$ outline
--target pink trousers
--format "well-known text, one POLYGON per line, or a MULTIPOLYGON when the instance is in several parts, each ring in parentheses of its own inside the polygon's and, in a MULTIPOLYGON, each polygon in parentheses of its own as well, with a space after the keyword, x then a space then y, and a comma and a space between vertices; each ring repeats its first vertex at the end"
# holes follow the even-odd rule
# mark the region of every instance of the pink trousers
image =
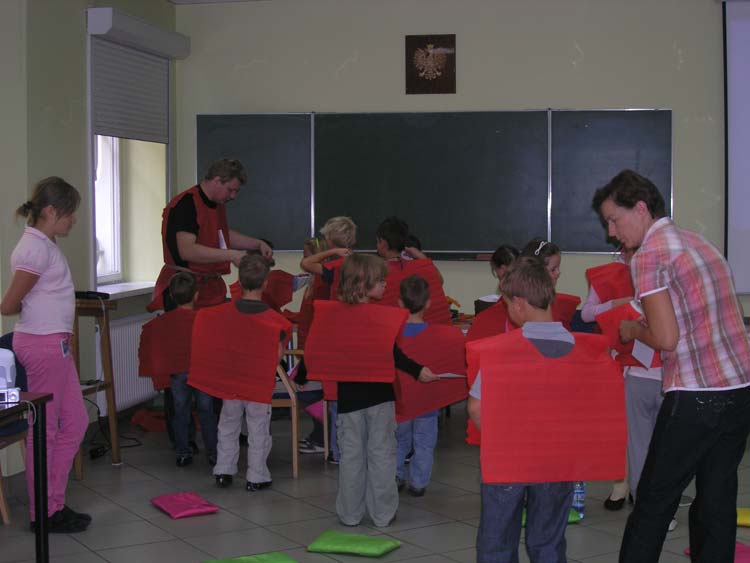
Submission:
MULTIPOLYGON (((27 371, 28 391, 52 393, 54 398, 46 404, 46 422, 48 493, 48 516, 64 508, 66 486, 73 461, 85 434, 88 424, 88 416, 83 402, 78 375, 70 348, 70 335, 63 333, 40 335, 16 332, 13 341, 14 352, 27 371)), ((35 520, 34 499, 33 435, 29 430, 27 441, 27 460, 26 475, 31 521, 35 520)))

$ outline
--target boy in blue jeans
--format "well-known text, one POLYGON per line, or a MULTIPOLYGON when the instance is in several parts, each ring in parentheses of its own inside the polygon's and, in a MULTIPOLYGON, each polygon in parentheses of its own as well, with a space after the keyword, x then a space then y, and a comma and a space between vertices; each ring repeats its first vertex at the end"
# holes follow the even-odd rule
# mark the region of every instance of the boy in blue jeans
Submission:
MULTIPOLYGON (((215 466, 217 453, 217 433, 218 421, 214 409, 214 399, 208 394, 188 385, 188 373, 180 373, 171 375, 170 384, 174 409, 172 424, 175 439, 176 463, 177 467, 184 467, 191 464, 193 460, 193 450, 190 445, 189 440, 193 401, 195 397, 196 408, 200 422, 204 444, 209 464, 215 466)), ((175 310, 165 313, 165 316, 178 314, 184 309, 193 312, 195 302, 197 298, 197 286, 194 278, 189 272, 178 272, 171 278, 169 286, 169 294, 177 306, 175 310)))
MULTIPOLYGON (((566 546, 565 533, 573 492, 573 482, 523 483, 486 483, 484 474, 481 489, 481 515, 477 538, 477 562, 482 563, 517 563, 521 524, 521 516, 525 500, 527 509, 526 532, 525 541, 527 553, 532 563, 564 563, 566 559, 566 546)), ((553 282, 543 265, 532 258, 519 258, 510 267, 500 282, 500 289, 511 320, 522 329, 523 337, 530 341, 543 358, 560 358, 572 352, 576 341, 560 322, 553 322, 551 307, 555 295, 553 282)), ((480 371, 470 391, 468 410, 471 420, 481 429, 482 375, 480 371)), ((529 361, 537 361, 543 368, 544 361, 529 356, 529 361)), ((493 432, 494 428, 482 428, 482 434, 493 432)))

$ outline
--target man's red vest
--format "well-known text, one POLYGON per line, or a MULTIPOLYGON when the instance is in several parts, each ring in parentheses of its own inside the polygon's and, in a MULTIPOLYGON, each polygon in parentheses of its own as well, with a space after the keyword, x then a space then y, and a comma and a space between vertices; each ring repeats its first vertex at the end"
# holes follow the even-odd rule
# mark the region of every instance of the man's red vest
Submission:
MULTIPOLYGON (((443 289, 442 280, 439 272, 430 259, 407 260, 387 260, 388 272, 386 278, 386 287, 383 297, 377 304, 397 307, 400 294, 400 284, 403 279, 411 275, 418 275, 424 278, 429 287, 431 305, 425 312, 424 319, 429 324, 452 324, 450 307, 443 289)), ((338 291, 339 277, 335 276, 331 295, 335 300, 338 291)))
MULTIPOLYGON (((262 292, 261 300, 274 310, 280 312, 283 307, 292 301, 293 297, 293 293, 294 275, 279 269, 269 271, 266 289, 262 292)), ((232 301, 241 298, 242 290, 239 280, 233 283, 229 286, 230 294, 232 301)))
POLYGON ((220 399, 251 401, 270 404, 274 388, 276 371, 279 360, 280 332, 284 331, 288 340, 291 332, 291 324, 273 309, 257 314, 246 314, 238 311, 234 301, 223 305, 200 310, 196 318, 193 333, 193 343, 188 384, 220 399))
POLYGON ((585 274, 591 288, 595 290, 597 295, 602 303, 621 298, 634 296, 634 291, 629 266, 619 262, 614 262, 587 269, 585 274))
POLYGON ((571 322, 579 304, 581 303, 581 298, 577 296, 563 293, 556 293, 555 298, 552 304, 551 309, 554 320, 562 323, 567 330, 571 330, 571 322))
MULTIPOLYGON (((509 318, 505 302, 501 299, 498 303, 478 314, 475 318, 467 334, 466 342, 470 342, 504 333, 518 328, 509 318)), ((471 445, 479 445, 481 437, 479 430, 470 419, 467 419, 466 442, 471 445)), ((471 388, 476 378, 478 366, 474 365, 469 365, 467 372, 468 387, 471 388)))
MULTIPOLYGON (((204 204, 197 185, 173 197, 162 212, 162 239, 164 264, 157 279, 151 303, 146 307, 150 311, 163 309, 163 291, 168 288, 170 279, 177 271, 175 261, 166 243, 169 213, 188 193, 192 196, 196 210, 196 217, 199 228, 196 243, 212 248, 220 248, 219 230, 221 232, 227 247, 230 248, 230 233, 227 222, 225 205, 218 203, 214 209, 204 204)), ((220 276, 230 272, 230 261, 206 264, 188 263, 188 269, 195 275, 199 290, 196 307, 200 308, 223 303, 226 297, 226 285, 220 276)))
MULTIPOLYGON (((459 328, 443 325, 430 325, 417 335, 412 337, 401 337, 399 344, 404 353, 419 364, 426 366, 435 374, 451 373, 465 375, 466 371, 465 356, 465 339, 459 328)), ((410 375, 398 370, 394 387, 396 396, 396 418, 398 423, 415 418, 419 416, 466 399, 468 390, 465 378, 444 379, 426 384, 417 381, 410 375)))
POLYGON ((393 382, 395 378, 395 369, 393 353, 394 346, 409 313, 404 309, 371 304, 349 305, 339 301, 331 300, 314 302, 314 318, 305 348, 305 362, 308 373, 308 379, 326 381, 367 382, 393 382))
POLYGON ((170 375, 188 372, 190 365, 191 343, 193 326, 196 315, 195 311, 180 307, 150 320, 142 328, 138 351, 139 361, 139 375, 145 377, 151 377, 156 390, 170 388, 170 375))
MULTIPOLYGON (((610 347, 617 352, 616 360, 623 366, 643 366, 632 355, 634 344, 633 340, 625 345, 620 340, 620 335, 619 331, 621 322, 625 320, 636 320, 642 317, 642 314, 637 311, 630 303, 628 303, 615 307, 595 317, 602 333, 607 340, 610 347)), ((656 350, 650 367, 654 368, 662 366, 661 354, 656 350)))
POLYGON ((612 480, 622 478, 625 466, 626 424, 621 368, 609 355, 606 340, 602 335, 576 333, 573 350, 563 358, 545 358, 518 330, 469 344, 466 353, 477 362, 481 371, 481 416, 482 434, 480 455, 482 478, 485 483, 525 483, 591 480, 612 480))

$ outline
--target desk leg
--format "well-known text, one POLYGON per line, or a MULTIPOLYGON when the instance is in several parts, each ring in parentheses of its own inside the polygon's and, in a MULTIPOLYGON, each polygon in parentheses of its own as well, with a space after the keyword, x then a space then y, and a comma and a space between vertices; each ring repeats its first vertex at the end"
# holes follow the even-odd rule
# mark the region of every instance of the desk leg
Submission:
POLYGON ((113 465, 117 465, 121 464, 121 459, 119 441, 119 433, 116 407, 114 378, 110 336, 109 318, 109 314, 106 309, 100 318, 101 341, 101 350, 103 373, 105 382, 109 383, 108 387, 105 391, 106 396, 111 445, 111 460, 113 465))
POLYGON ((49 563, 49 550, 47 525, 48 495, 46 443, 46 405, 43 403, 36 406, 36 414, 33 427, 33 446, 34 480, 35 507, 36 523, 35 539, 36 543, 36 563, 49 563))

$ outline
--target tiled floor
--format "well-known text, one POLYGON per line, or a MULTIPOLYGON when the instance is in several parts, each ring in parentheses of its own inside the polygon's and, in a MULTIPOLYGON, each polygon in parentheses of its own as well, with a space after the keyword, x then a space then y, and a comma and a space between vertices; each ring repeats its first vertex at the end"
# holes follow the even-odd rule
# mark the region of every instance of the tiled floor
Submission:
MULTIPOLYGON (((425 563, 457 561, 469 563, 475 560, 474 543, 480 514, 478 450, 463 443, 465 417, 460 406, 454 407, 452 417, 442 420, 432 481, 424 498, 414 498, 403 493, 396 521, 386 529, 375 529, 368 520, 358 528, 345 528, 338 523, 334 508, 337 480, 337 467, 323 462, 321 454, 301 456, 300 479, 292 480, 289 421, 281 420, 273 422, 274 446, 270 459, 274 487, 257 493, 245 493, 241 476, 230 489, 217 489, 205 459, 199 455, 191 467, 177 468, 165 434, 149 434, 125 427, 128 434, 139 436, 144 445, 123 451, 124 465, 112 468, 107 457, 85 463, 83 482, 70 481, 68 503, 74 508, 91 513, 95 521, 89 530, 83 534, 50 536, 51 553, 55 562, 90 563, 103 561, 149 563, 190 563, 280 550, 300 562, 337 561, 347 563, 364 559, 344 556, 326 556, 307 553, 304 547, 323 531, 332 529, 369 534, 383 534, 399 539, 403 545, 380 560, 385 561, 405 561, 425 563), (150 505, 150 497, 179 490, 196 491, 222 508, 216 515, 174 521, 150 505)), ((609 513, 601 506, 609 491, 609 483, 591 482, 587 485, 586 519, 567 528, 569 562, 602 563, 615 562, 628 509, 609 513)), ((0 526, 0 562, 34 561, 34 537, 27 529, 27 511, 23 475, 8 478, 13 522, 10 526, 0 526)), ((661 561, 665 563, 688 561, 681 553, 687 545, 687 507, 678 511, 679 528, 668 536, 661 561)), ((750 506, 750 462, 746 455, 741 468, 739 506, 750 506)), ((741 528, 737 532, 739 541, 750 542, 750 530, 741 528)), ((522 548, 520 561, 528 561, 522 548)))

